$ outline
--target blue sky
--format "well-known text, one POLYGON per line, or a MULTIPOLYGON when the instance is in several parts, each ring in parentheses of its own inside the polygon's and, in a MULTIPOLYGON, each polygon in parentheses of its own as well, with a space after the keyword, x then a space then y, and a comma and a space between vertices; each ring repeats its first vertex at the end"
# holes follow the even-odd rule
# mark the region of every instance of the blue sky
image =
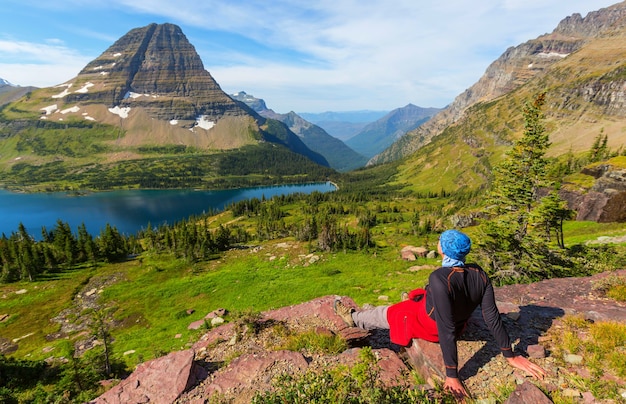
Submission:
POLYGON ((150 24, 169 22, 179 25, 198 52, 206 68, 226 92, 234 93, 242 90, 266 101, 267 106, 280 113, 367 110, 391 110, 411 103, 423 107, 443 107, 480 78, 488 66, 508 48, 552 31, 562 19, 574 13, 582 14, 615 4, 618 0, 438 0, 106 0, 1 0, 0 5, 0 77, 16 85, 52 86, 70 80, 90 61, 98 56, 129 30, 150 24))

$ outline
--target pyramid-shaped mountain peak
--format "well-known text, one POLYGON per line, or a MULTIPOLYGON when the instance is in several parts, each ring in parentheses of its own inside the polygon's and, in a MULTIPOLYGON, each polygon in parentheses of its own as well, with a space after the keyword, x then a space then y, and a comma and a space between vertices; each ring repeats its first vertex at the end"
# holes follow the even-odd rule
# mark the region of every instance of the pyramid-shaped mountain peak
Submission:
POLYGON ((200 57, 179 26, 172 24, 153 24, 133 29, 123 36, 98 57, 86 65, 75 80, 85 86, 89 83, 91 88, 81 93, 74 93, 67 98, 67 102, 78 102, 103 103, 113 107, 142 107, 152 116, 159 119, 194 119, 198 116, 206 116, 210 119, 217 119, 225 115, 244 115, 250 112, 243 110, 241 104, 234 101, 223 91, 204 66, 200 57))

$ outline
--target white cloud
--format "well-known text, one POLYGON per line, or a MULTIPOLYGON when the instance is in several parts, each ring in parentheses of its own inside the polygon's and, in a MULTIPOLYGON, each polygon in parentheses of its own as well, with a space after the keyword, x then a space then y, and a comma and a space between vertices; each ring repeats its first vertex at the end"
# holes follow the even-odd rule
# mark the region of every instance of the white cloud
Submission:
MULTIPOLYGON (((196 47, 206 67, 225 91, 234 92, 242 90, 266 100, 268 106, 279 112, 364 109, 392 109, 411 103, 422 106, 443 107, 479 79, 487 67, 508 48, 553 30, 562 19, 577 12, 583 15, 611 4, 613 0, 484 0, 477 2, 462 0, 423 2, 412 0, 249 0, 245 1, 211 0, 199 2, 195 0, 67 0, 62 4, 47 5, 48 10, 61 8, 69 16, 74 9, 81 9, 66 26, 91 38, 109 39, 108 46, 116 39, 116 35, 91 28, 85 15, 98 15, 105 11, 121 13, 127 19, 166 21, 178 24, 196 47), (244 48, 238 48, 238 39, 248 42, 244 48)), ((70 49, 71 39, 65 38, 43 44, 0 40, 0 76, 14 83, 37 85, 36 80, 58 83, 71 79, 93 57, 70 49)), ((52 30, 47 36, 57 38, 57 34, 52 30)), ((139 22, 126 30, 143 25, 139 22)))
POLYGON ((24 85, 31 85, 41 87, 64 82, 77 74, 92 58, 88 56, 82 56, 76 51, 63 46, 29 42, 0 39, 0 76, 15 84, 24 85))

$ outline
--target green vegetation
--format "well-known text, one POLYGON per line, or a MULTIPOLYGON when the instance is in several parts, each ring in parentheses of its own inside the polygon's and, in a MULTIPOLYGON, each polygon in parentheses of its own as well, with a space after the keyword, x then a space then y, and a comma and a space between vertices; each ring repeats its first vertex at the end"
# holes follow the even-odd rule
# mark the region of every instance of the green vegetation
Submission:
POLYGON ((372 404, 384 403, 388 404, 413 403, 451 403, 455 402, 453 398, 442 394, 433 397, 421 390, 408 388, 399 381, 397 387, 387 387, 382 384, 378 376, 379 372, 375 357, 371 349, 365 348, 360 351, 360 362, 350 369, 343 367, 338 367, 327 372, 319 373, 309 371, 302 376, 283 375, 276 382, 277 392, 258 393, 251 402, 268 404, 279 403, 311 403, 328 404, 339 403, 372 404))
MULTIPOLYGON (((619 386, 610 376, 621 378, 626 378, 626 353, 624 349, 626 342, 626 325, 610 321, 590 322, 578 316, 568 315, 562 319, 563 327, 548 333, 553 345, 553 357, 560 361, 565 369, 567 364, 563 360, 568 353, 581 356, 586 369, 590 371, 588 377, 574 374, 567 374, 567 379, 572 387, 587 391, 591 391, 596 399, 605 399, 620 400, 619 386)), ((553 398, 556 403, 568 402, 566 397, 562 397, 559 392, 555 392, 553 398)))
POLYGON ((540 94, 532 104, 528 103, 524 108, 525 130, 524 134, 506 154, 506 158, 495 168, 494 179, 488 198, 488 204, 484 211, 489 218, 481 223, 479 242, 481 253, 481 259, 498 282, 536 280, 558 276, 562 276, 574 266, 561 262, 567 260, 549 247, 553 235, 557 245, 561 250, 565 249, 563 227, 564 221, 572 218, 573 212, 567 208, 567 203, 559 198, 558 187, 547 176, 549 161, 545 156, 549 143, 549 137, 542 122, 543 117, 541 109, 545 101, 545 94, 540 94), (538 193, 543 189, 551 190, 547 196, 540 198, 538 193))
MULTIPOLYGON (((230 150, 215 150, 178 144, 146 144, 146 140, 134 146, 118 142, 127 135, 120 127, 99 123, 68 115, 64 121, 52 121, 41 119, 40 100, 33 100, 30 104, 24 100, 0 107, 0 170, 2 174, 1 186, 8 189, 30 191, 99 190, 138 188, 188 188, 219 189, 320 181, 337 178, 338 174, 332 169, 318 164, 304 156, 312 153, 303 144, 293 141, 298 138, 289 132, 288 127, 277 121, 267 119, 266 128, 248 135, 260 143, 230 150)), ((314 154, 312 160, 322 157, 314 154)))

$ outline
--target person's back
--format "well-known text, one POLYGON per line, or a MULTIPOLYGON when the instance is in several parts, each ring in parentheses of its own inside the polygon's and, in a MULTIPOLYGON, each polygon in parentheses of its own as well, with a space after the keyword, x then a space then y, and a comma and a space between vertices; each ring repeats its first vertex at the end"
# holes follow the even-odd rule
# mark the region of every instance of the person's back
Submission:
POLYGON ((492 292, 491 284, 485 272, 477 265, 469 264, 463 267, 442 267, 432 272, 429 278, 429 283, 426 287, 427 292, 426 309, 432 319, 436 319, 434 308, 448 304, 452 305, 453 320, 457 334, 461 330, 476 308, 481 304, 486 293, 492 292))

